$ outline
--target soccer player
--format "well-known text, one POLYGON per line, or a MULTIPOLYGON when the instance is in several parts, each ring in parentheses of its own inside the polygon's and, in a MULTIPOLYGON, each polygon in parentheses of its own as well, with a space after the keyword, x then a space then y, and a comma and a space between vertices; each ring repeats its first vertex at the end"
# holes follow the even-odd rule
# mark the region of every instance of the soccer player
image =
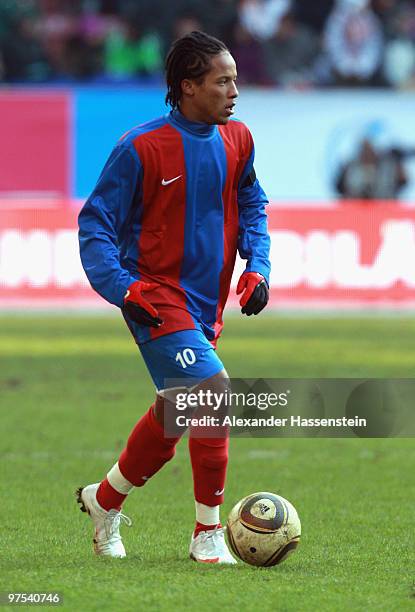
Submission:
MULTIPOLYGON (((81 509, 88 512, 94 524, 94 549, 96 554, 122 558, 126 555, 119 531, 121 521, 130 522, 121 512, 122 503, 134 488, 143 486, 173 456, 179 437, 166 437, 164 427, 164 411, 170 408, 166 401, 166 379, 183 379, 189 387, 202 383, 204 388, 220 393, 228 388, 227 374, 215 350, 223 325, 222 314, 228 296, 237 250, 247 264, 237 286, 243 313, 249 316, 260 312, 268 302, 269 246, 265 208, 267 200, 254 172, 254 146, 250 132, 243 123, 231 119, 238 94, 236 65, 226 46, 220 41, 202 32, 193 32, 174 42, 166 58, 167 102, 172 109, 169 114, 134 128, 122 137, 113 150, 92 193, 79 215, 81 260, 92 287, 109 302, 119 306, 157 389, 155 402, 134 427, 118 460, 102 481, 79 489, 77 494, 81 509)), ((214 437, 191 435, 189 441, 196 510, 196 524, 191 538, 190 555, 195 561, 213 563, 235 563, 226 545, 219 515, 220 506, 223 502, 228 455, 227 435, 214 437)))

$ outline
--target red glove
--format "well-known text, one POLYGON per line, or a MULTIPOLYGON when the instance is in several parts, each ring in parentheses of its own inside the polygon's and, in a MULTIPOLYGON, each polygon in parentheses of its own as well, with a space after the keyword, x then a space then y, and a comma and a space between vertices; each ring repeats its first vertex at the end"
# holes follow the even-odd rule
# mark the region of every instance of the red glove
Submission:
POLYGON ((240 300, 241 312, 249 316, 253 314, 256 315, 265 307, 268 302, 269 296, 269 292, 267 283, 265 279, 261 274, 254 272, 244 272, 238 282, 236 293, 238 295, 244 292, 240 300))
POLYGON ((153 282, 136 281, 130 285, 124 297, 124 305, 122 310, 134 321, 142 325, 158 328, 163 323, 162 319, 158 317, 158 312, 143 296, 143 292, 157 288, 160 284, 153 282))

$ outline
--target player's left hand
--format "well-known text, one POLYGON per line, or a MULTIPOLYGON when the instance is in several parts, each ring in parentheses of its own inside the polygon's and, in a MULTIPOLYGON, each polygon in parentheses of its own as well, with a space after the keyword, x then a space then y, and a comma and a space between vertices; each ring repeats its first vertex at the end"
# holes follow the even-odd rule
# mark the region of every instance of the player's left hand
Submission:
POLYGON ((236 293, 238 295, 244 292, 240 300, 241 312, 249 316, 253 314, 256 315, 267 305, 269 297, 269 292, 268 285, 265 279, 261 274, 254 272, 244 272, 238 282, 236 293))

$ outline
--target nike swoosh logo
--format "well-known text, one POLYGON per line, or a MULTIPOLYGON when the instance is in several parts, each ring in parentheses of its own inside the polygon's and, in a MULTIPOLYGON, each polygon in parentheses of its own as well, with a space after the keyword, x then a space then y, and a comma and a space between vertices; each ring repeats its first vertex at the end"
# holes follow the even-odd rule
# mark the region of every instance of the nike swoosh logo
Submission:
POLYGON ((168 185, 173 182, 179 179, 183 175, 178 175, 178 176, 172 179, 168 180, 162 179, 161 184, 164 186, 168 185))
POLYGON ((215 491, 214 495, 217 496, 219 496, 223 494, 224 493, 224 489, 220 490, 215 491))

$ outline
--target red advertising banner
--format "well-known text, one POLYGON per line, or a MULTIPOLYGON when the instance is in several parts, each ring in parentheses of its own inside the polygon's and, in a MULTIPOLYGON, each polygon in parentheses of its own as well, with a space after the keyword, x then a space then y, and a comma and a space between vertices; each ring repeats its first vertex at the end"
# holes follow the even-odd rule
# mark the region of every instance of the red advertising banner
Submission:
POLYGON ((79 256, 77 232, 77 213, 79 206, 67 201, 60 200, 48 202, 48 207, 44 209, 45 202, 38 202, 39 207, 34 207, 33 201, 0 202, 0 308, 21 307, 37 308, 61 306, 68 307, 100 306, 106 304, 90 287, 84 273, 79 256))
POLYGON ((317 306, 334 305, 349 307, 376 306, 383 307, 410 307, 415 305, 415 210, 403 207, 396 203, 374 203, 357 204, 344 202, 333 208, 273 209, 270 218, 270 228, 272 232, 272 262, 271 291, 273 304, 297 305, 307 303, 317 306))
POLYGON ((0 132, 1 136, 0 159, 0 195, 10 195, 14 198, 19 194, 40 194, 44 197, 69 195, 70 144, 69 140, 70 116, 70 99, 66 93, 36 92, 24 92, 3 90, 0 99, 0 132))
MULTIPOLYGON (((373 307, 406 308, 415 306, 415 210, 390 203, 355 204, 345 203, 332 208, 294 208, 269 206, 269 224, 272 245, 271 250, 272 271, 270 281, 271 305, 278 307, 373 307)), ((89 286, 79 259, 77 235, 77 206, 75 202, 50 201, 47 208, 33 208, 33 202, 15 201, 12 209, 6 209, 6 202, 0 202, 0 308, 23 307, 102 307, 106 304, 89 286)), ((239 260, 234 276, 234 287, 245 263, 239 260)), ((236 305, 236 299, 233 293, 229 303, 236 305)))

